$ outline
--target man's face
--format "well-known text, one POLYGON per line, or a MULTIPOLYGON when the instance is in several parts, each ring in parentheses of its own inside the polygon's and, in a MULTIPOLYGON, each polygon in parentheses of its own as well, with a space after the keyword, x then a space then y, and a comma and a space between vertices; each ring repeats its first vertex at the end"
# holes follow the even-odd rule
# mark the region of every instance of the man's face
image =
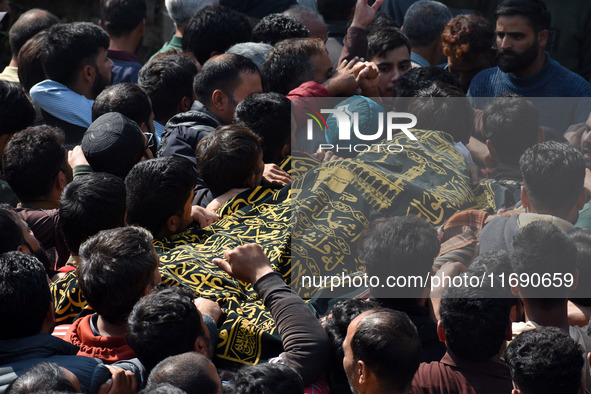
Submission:
POLYGON ((96 74, 93 86, 93 93, 94 97, 98 96, 104 89, 106 87, 110 85, 112 81, 112 75, 111 71, 113 67, 113 62, 108 58, 106 49, 100 48, 98 56, 97 55, 95 66, 96 74))
POLYGON ((351 322, 348 327, 346 337, 343 343, 344 358, 343 359, 343 366, 352 392, 356 393, 360 392, 358 387, 359 383, 358 382, 359 374, 356 367, 353 353, 351 345, 351 342, 360 323, 366 313, 362 313, 354 319, 351 322))
POLYGON ((334 68, 326 50, 321 51, 323 52, 313 54, 310 59, 314 66, 314 81, 320 84, 324 83, 328 79, 334 74, 334 68))
POLYGON ((261 153, 260 152, 255 171, 255 176, 254 187, 259 186, 261 183, 264 170, 263 154, 261 153))
POLYGON ((191 190, 190 195, 185 204, 183 208, 182 214, 179 215, 180 220, 177 233, 183 231, 193 223, 193 219, 191 215, 193 199, 194 199, 194 190, 191 190))
POLYGON ((527 18, 520 15, 512 16, 499 16, 496 23, 496 38, 498 50, 497 58, 498 66, 503 72, 512 73, 522 71, 532 64, 539 54, 543 49, 539 42, 532 26, 527 23, 527 18))
POLYGON ((259 73, 245 72, 241 72, 240 77, 240 83, 231 94, 228 94, 228 109, 226 119, 219 119, 226 124, 231 124, 233 119, 234 113, 237 105, 241 102, 248 96, 254 93, 262 93, 262 85, 259 73))
POLYGON ((581 138, 581 150, 584 156, 585 163, 587 168, 591 169, 591 113, 586 122, 584 131, 581 138))
POLYGON ((452 73, 458 77, 460 83, 460 87, 465 93, 467 92, 471 81, 477 73, 487 68, 491 67, 491 62, 485 53, 480 53, 469 57, 464 56, 464 57, 461 61, 454 55, 447 57, 448 61, 448 65, 447 69, 452 73))
POLYGON ((374 63, 375 63, 379 71, 378 82, 378 89, 381 97, 392 97, 394 94, 394 82, 411 69, 410 54, 407 47, 405 45, 386 52, 384 56, 377 56, 369 60, 374 63))
POLYGON ((50 259, 46 252, 35 237, 33 233, 26 222, 25 222, 16 214, 14 214, 14 218, 18 225, 21 230, 24 241, 24 245, 27 250, 22 251, 35 257, 42 263, 44 267, 53 267, 53 264, 50 259))

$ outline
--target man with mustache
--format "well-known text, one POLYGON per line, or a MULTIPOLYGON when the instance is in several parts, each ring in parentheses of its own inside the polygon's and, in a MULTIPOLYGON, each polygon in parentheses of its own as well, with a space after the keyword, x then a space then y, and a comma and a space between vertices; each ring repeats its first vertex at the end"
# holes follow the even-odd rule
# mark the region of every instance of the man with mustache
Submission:
MULTIPOLYGON (((544 51, 548 41, 551 18, 549 10, 541 0, 505 0, 498 7, 496 13, 496 41, 498 50, 497 67, 484 70, 475 76, 470 85, 468 97, 497 97, 507 93, 517 94, 524 97, 591 97, 591 85, 581 77, 560 65, 544 51)), ((572 123, 583 123, 589 112, 584 103, 578 105, 573 101, 568 101, 565 105, 574 106, 574 115, 567 119, 563 113, 570 112, 561 107, 561 111, 556 111, 556 103, 541 101, 538 105, 542 125, 552 127, 561 132, 572 123)), ((486 103, 474 99, 475 105, 480 108, 486 103)), ((559 106, 563 107, 565 103, 561 101, 559 106)))

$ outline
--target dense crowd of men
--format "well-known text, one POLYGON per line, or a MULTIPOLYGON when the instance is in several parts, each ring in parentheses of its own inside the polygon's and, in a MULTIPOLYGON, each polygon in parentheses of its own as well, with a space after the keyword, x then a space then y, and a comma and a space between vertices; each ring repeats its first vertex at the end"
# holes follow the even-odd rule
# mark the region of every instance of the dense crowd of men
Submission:
MULTIPOLYGON (((587 291, 591 278, 591 93, 589 51, 591 36, 580 23, 567 24, 552 0, 496 0, 494 16, 468 1, 396 0, 164 0, 175 30, 169 41, 146 62, 135 54, 146 32, 146 0, 100 0, 100 23, 80 21, 66 23, 48 10, 30 9, 18 16, 9 31, 11 58, 0 78, 0 393, 66 392, 123 393, 591 393, 591 291, 587 291), (359 138, 358 121, 383 108, 415 114, 415 128, 439 132, 463 162, 457 167, 463 181, 475 188, 503 184, 505 206, 495 212, 474 209, 455 212, 439 230, 422 217, 367 214, 366 228, 354 235, 365 274, 374 277, 431 277, 431 281, 403 295, 383 286, 370 288, 351 299, 335 300, 326 316, 318 316, 273 267, 261 244, 247 243, 225 251, 211 261, 220 272, 251 288, 273 319, 281 344, 270 359, 231 369, 220 366, 216 350, 227 338, 220 332, 225 306, 182 287, 162 282, 161 262, 155 244, 195 228, 203 229, 225 219, 222 208, 243 192, 261 186, 288 190, 296 175, 289 166, 298 154, 325 166, 357 159, 355 152, 319 151, 304 136, 301 112, 317 99, 336 97, 369 110, 350 119, 359 138), (49 287, 71 273, 91 313, 56 326, 56 295, 49 287), (561 32, 580 45, 567 56, 556 47, 576 44, 560 42, 561 32)), ((337 123, 330 117, 321 143, 338 143, 337 123)), ((580 13, 591 16, 586 3, 581 2, 580 13)))

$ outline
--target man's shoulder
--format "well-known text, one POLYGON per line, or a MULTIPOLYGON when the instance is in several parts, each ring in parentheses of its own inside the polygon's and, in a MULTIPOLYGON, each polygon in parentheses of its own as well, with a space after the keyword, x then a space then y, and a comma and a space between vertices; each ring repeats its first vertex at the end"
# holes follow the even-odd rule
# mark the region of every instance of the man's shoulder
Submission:
POLYGON ((553 69, 552 75, 555 80, 565 91, 564 96, 579 97, 591 96, 591 84, 579 75, 568 69, 556 61, 549 58, 553 69))
POLYGON ((518 221, 519 213, 511 216, 496 216, 484 226, 479 235, 480 249, 480 253, 485 253, 490 251, 503 250, 509 250, 510 244, 513 237, 519 230, 518 221))
POLYGON ((492 68, 484 69, 474 76, 470 84, 468 95, 474 97, 479 97, 492 96, 492 90, 495 86, 499 84, 502 79, 504 73, 497 67, 492 68))

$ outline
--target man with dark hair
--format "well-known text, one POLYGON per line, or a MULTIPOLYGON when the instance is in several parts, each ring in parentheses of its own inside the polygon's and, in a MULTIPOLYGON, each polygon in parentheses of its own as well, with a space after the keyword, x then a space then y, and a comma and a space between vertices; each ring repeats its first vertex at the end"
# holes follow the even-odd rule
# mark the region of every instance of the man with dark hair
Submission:
MULTIPOLYGON (((439 252, 440 247, 436 231, 431 225, 421 218, 409 216, 401 217, 386 217, 378 218, 371 222, 361 236, 359 250, 359 254, 365 265, 366 275, 379 277, 382 283, 386 283, 386 278, 390 276, 417 276, 424 277, 431 272, 434 259, 439 252)), ((446 351, 437 337, 437 327, 435 322, 429 317, 426 288, 404 288, 400 289, 373 287, 370 290, 370 298, 384 307, 407 313, 410 319, 419 329, 418 333, 423 349, 421 361, 438 361, 446 351)))
POLYGON ((581 153, 569 145, 553 141, 539 143, 527 149, 520 159, 520 166, 524 184, 521 188, 521 202, 527 213, 517 214, 507 217, 498 216, 485 225, 479 235, 480 253, 498 250, 510 250, 514 235, 522 228, 532 222, 538 220, 550 221, 566 231, 570 231, 577 219, 579 210, 584 206, 586 193, 583 187, 585 175, 585 162, 581 153))
MULTIPOLYGON (((497 67, 483 70, 473 78, 468 93, 468 97, 497 97, 507 92, 517 94, 524 97, 591 97, 591 85, 581 77, 554 61, 545 51, 550 32, 551 14, 543 0, 505 0, 497 7, 496 14, 497 67)), ((584 122, 589 112, 589 106, 584 103, 578 106, 573 102, 566 103, 574 108, 560 108, 557 112, 557 104, 555 100, 540 102, 539 106, 541 125, 563 130, 570 124, 584 122)), ((474 100, 477 107, 482 107, 486 99, 474 100)))
POLYGON ((79 255, 80 245, 90 237, 102 230, 125 226, 126 202, 126 190, 122 179, 114 175, 98 172, 77 177, 67 185, 61 196, 59 207, 60 215, 59 222, 67 245, 71 253, 69 264, 77 266, 80 260, 79 255))
MULTIPOLYGON (((32 125, 35 117, 35 111, 33 106, 22 89, 16 84, 0 80, 0 160, 7 144, 15 133, 32 125)), ((14 206, 18 205, 19 200, 3 177, 3 173, 0 167, 0 203, 9 203, 14 206)))
POLYGON ((107 50, 109 46, 109 36, 99 27, 89 22, 76 22, 67 24, 58 24, 50 27, 46 40, 46 51, 43 61, 43 67, 49 79, 41 82, 34 86, 30 91, 33 101, 38 104, 42 111, 45 120, 48 124, 62 127, 66 133, 66 143, 75 145, 79 143, 85 130, 91 123, 91 112, 93 100, 105 87, 111 83, 111 70, 114 63, 107 57, 107 50))
POLYGON ((186 56, 179 54, 166 54, 153 59, 146 63, 139 72, 138 79, 138 85, 150 98, 154 115, 154 132, 159 146, 164 130, 164 126, 174 115, 189 111, 195 99, 195 94, 193 88, 193 80, 198 70, 194 62, 186 56))
POLYGON ((196 220, 201 228, 217 220, 217 215, 204 210, 200 207, 192 207, 194 196, 193 189, 197 181, 197 176, 187 160, 173 156, 167 156, 138 163, 131 170, 125 180, 127 195, 127 223, 132 224, 137 224, 149 230, 155 238, 159 238, 182 232, 196 220))
POLYGON ((175 27, 175 32, 169 42, 165 44, 162 48, 151 57, 149 61, 153 60, 156 55, 172 50, 182 50, 182 37, 187 24, 196 13, 207 6, 218 4, 220 0, 165 0, 165 5, 168 16, 173 20, 175 27))
MULTIPOLYGON (((566 332, 587 352, 591 349, 591 337, 588 336, 586 327, 573 326, 569 325, 568 316, 568 296, 570 288, 576 287, 578 278, 577 263, 577 249, 573 240, 562 230, 552 223, 545 221, 534 221, 520 230, 513 239, 512 268, 518 278, 526 277, 532 281, 518 281, 517 285, 511 283, 511 291, 520 297, 524 306, 525 322, 513 323, 512 329, 514 337, 522 332, 542 326, 556 327, 566 332), (551 286, 544 287, 540 286, 536 287, 535 278, 551 277, 560 277, 564 280, 562 285, 553 282, 551 286)), ((585 363, 584 383, 587 390, 591 387, 591 377, 589 373, 589 365, 585 363)))
POLYGON ((216 198, 232 189, 256 187, 260 185, 264 168, 263 155, 259 137, 246 127, 237 125, 220 126, 213 132, 205 136, 198 144, 196 150, 196 155, 198 171, 205 184, 212 192, 216 198))
POLYGON ((349 22, 351 19, 355 9, 356 0, 316 0, 318 11, 325 20, 328 33, 328 38, 326 41, 326 45, 330 58, 332 64, 337 64, 343 48, 344 38, 346 35, 349 22))
MULTIPOLYGON (((0 313, 3 323, 0 328, 0 390, 5 390, 7 385, 23 374, 31 367, 41 362, 54 362, 72 372, 78 379, 83 392, 97 392, 100 386, 120 370, 119 368, 107 367, 97 358, 74 356, 78 348, 51 335, 55 324, 55 316, 45 270, 37 258, 18 252, 0 253, 0 295, 0 313)), ((132 361, 116 364, 135 372, 137 377, 141 377, 141 367, 132 361)), ((121 388, 134 391, 137 386, 133 378, 134 385, 121 388)), ((132 372, 125 371, 126 376, 132 372)))
POLYGON ((54 262, 49 259, 46 252, 41 246, 26 223, 18 216, 12 207, 6 204, 0 204, 0 254, 12 251, 19 251, 36 257, 43 265, 49 278, 51 279, 55 276, 54 262))
MULTIPOLYGON (((218 126, 231 123, 233 118, 236 106, 250 94, 262 91, 261 82, 258 69, 254 63, 243 56, 232 54, 223 54, 215 57, 206 62, 195 78, 193 85, 197 99, 188 112, 178 114, 169 121, 164 132, 158 156, 167 156, 171 155, 183 157, 191 161, 196 172, 197 164, 195 158, 195 150, 199 141, 218 126)), ((209 190, 200 184, 195 201, 197 205, 206 206, 213 198, 209 190)))
POLYGON ((294 368, 280 363, 262 363, 264 364, 248 365, 240 368, 224 388, 233 393, 238 394, 253 394, 259 392, 275 392, 285 394, 304 394, 304 387, 302 378, 294 368))
POLYGON ((437 1, 425 0, 421 0, 411 5, 406 12, 403 23, 402 30, 409 40, 411 45, 411 60, 414 67, 421 67, 439 64, 442 56, 442 46, 441 35, 447 23, 452 19, 453 15, 447 6, 437 1))
POLYGON ((146 4, 145 0, 101 0, 101 8, 100 6, 101 18, 98 24, 105 29, 110 38, 110 43, 107 55, 114 63, 112 70, 113 77, 112 84, 123 82, 137 83, 138 73, 142 66, 135 54, 145 32, 146 14, 146 4))
POLYGON ((519 166, 519 159, 525 151, 543 139, 539 125, 537 108, 525 98, 513 96, 496 98, 484 108, 482 115, 482 126, 487 148, 490 154, 491 162, 487 163, 487 167, 494 169, 493 178, 500 180, 511 180, 522 181, 522 176, 519 166))
POLYGON ((84 242, 79 249, 80 261, 77 271, 77 281, 82 294, 95 313, 76 320, 70 327, 65 336, 65 340, 79 347, 78 355, 98 358, 109 364, 122 360, 127 360, 136 356, 126 342, 126 328, 127 318, 136 302, 150 291, 160 280, 158 269, 158 258, 152 244, 152 236, 146 229, 130 226, 101 231, 84 242))
POLYGON ((518 335, 508 346, 505 353, 505 359, 510 369, 515 388, 513 394, 531 394, 554 393, 575 394, 583 392, 581 381, 582 366, 585 362, 585 358, 579 345, 562 330, 551 327, 542 327, 524 332, 518 335))
POLYGON ((58 209, 60 196, 64 188, 72 179, 72 170, 67 161, 67 152, 63 144, 64 140, 63 132, 57 128, 43 125, 28 128, 16 134, 9 142, 2 157, 2 165, 4 174, 8 183, 22 203, 17 210, 18 214, 30 227, 44 249, 57 256, 57 263, 56 268, 63 266, 68 258, 69 252, 58 225, 59 216, 58 209))
MULTIPOLYGON (((422 363, 413 379, 412 386, 413 393, 452 393, 463 392, 486 393, 509 393, 512 388, 511 379, 508 368, 499 361, 508 341, 511 337, 511 326, 510 313, 513 303, 510 298, 490 298, 490 290, 486 285, 481 288, 465 286, 459 287, 450 287, 444 292, 440 307, 440 319, 437 326, 437 332, 440 340, 446 344, 447 352, 440 362, 422 363)), ((510 294, 496 295, 502 297, 510 297, 510 294)))
POLYGON ((151 372, 148 378, 146 389, 149 390, 155 386, 162 383, 168 383, 183 390, 188 394, 217 394, 221 393, 221 382, 216 369, 211 360, 204 355, 194 351, 170 356, 158 363, 151 372))
POLYGON ((147 371, 152 371, 157 364, 168 357, 192 351, 200 353, 210 359, 213 357, 214 348, 208 327, 204 321, 204 318, 193 302, 194 294, 186 288, 174 287, 156 289, 137 302, 128 318, 128 325, 127 342, 145 367, 147 371))
POLYGON ((381 97, 390 97, 394 95, 394 82, 402 75, 411 70, 411 47, 410 42, 406 36, 396 28, 390 28, 388 29, 379 29, 371 33, 368 37, 368 60, 376 64, 379 72, 378 83, 378 89, 381 97))
POLYGON ((193 53, 198 62, 203 66, 209 58, 223 53, 234 44, 241 42, 247 42, 251 41, 251 26, 246 16, 227 7, 220 5, 206 7, 195 14, 188 23, 183 34, 182 41, 182 49, 193 53))
POLYGON ((343 365, 353 393, 409 393, 413 376, 419 367, 421 347, 419 338, 415 327, 405 313, 393 310, 380 308, 362 313, 349 324, 346 337, 343 343, 344 356, 343 365))
POLYGON ((281 14, 269 14, 260 20, 254 27, 252 33, 252 42, 261 42, 273 45, 282 40, 292 38, 305 38, 310 36, 310 33, 306 27, 300 22, 288 16, 281 14))
POLYGON ((149 148, 154 144, 153 135, 149 133, 143 133, 136 122, 117 112, 109 112, 100 116, 93 122, 85 133, 80 146, 85 157, 94 172, 106 172, 124 178, 133 166, 141 160, 152 157, 149 148))
POLYGON ((14 23, 11 27, 9 33, 9 39, 12 57, 9 64, 0 75, 0 80, 10 82, 19 83, 18 73, 18 63, 17 58, 20 50, 27 41, 41 31, 46 29, 55 24, 59 23, 59 19, 51 13, 41 9, 36 8, 24 12, 14 23))
MULTIPOLYGON (((354 67, 358 63, 358 59, 342 63, 335 70, 322 40, 315 38, 301 38, 284 40, 276 44, 264 65, 261 73, 266 92, 276 92, 291 97, 314 97, 349 96, 355 93, 358 87, 357 78, 366 65, 354 67)), ((373 95, 377 95, 377 90, 373 95)))
POLYGON ((347 392, 349 389, 349 383, 342 362, 344 357, 343 342, 346 337, 349 324, 361 313, 381 307, 376 301, 353 298, 354 299, 342 299, 336 302, 330 312, 329 317, 323 325, 327 333, 332 345, 332 351, 334 360, 331 364, 327 373, 326 381, 329 385, 331 392, 347 392))
POLYGON ((30 368, 27 372, 20 376, 7 387, 6 394, 22 394, 38 392, 52 391, 66 393, 77 393, 81 392, 80 384, 77 377, 68 370, 53 362, 42 362, 30 368))
POLYGON ((249 96, 236 107, 233 123, 247 127, 261 138, 261 142, 263 154, 263 162, 279 164, 291 151, 291 102, 284 96, 278 93, 269 92, 271 93, 256 93, 249 96))
POLYGON ((147 133, 154 134, 154 115, 150 99, 143 89, 137 85, 131 83, 123 82, 108 87, 101 92, 97 97, 92 107, 92 121, 94 122, 99 117, 110 112, 117 112, 127 117, 137 123, 143 133, 147 133))

